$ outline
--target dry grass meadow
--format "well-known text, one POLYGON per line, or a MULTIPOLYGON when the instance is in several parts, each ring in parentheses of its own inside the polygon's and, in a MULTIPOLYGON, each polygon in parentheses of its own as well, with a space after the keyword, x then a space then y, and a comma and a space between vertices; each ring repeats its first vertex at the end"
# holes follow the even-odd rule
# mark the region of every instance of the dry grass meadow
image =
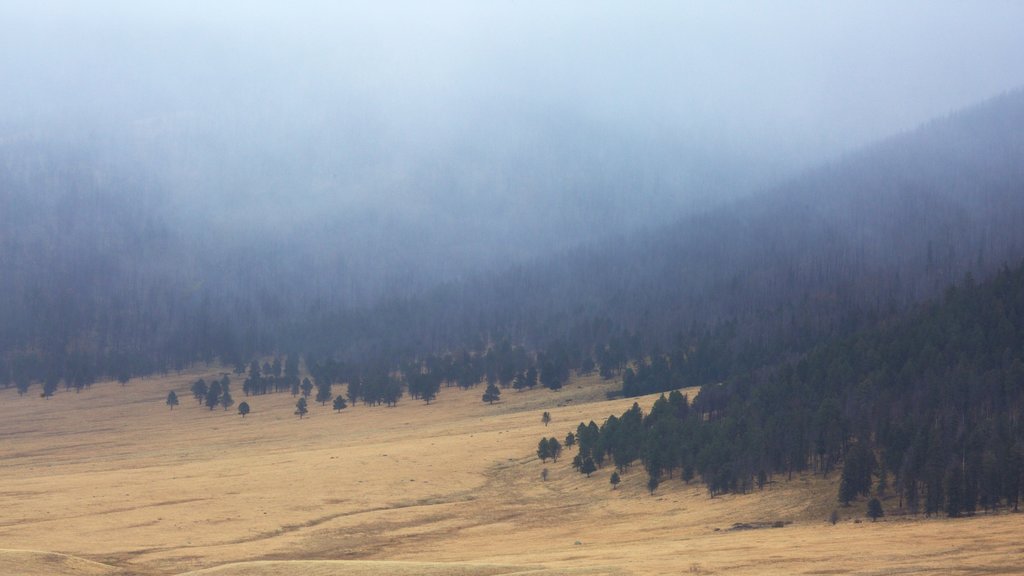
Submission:
MULTIPOLYGON (((294 399, 285 393, 248 399, 254 412, 242 420, 234 411, 200 409, 187 391, 192 381, 213 371, 131 381, 127 387, 105 382, 81 393, 63 392, 48 400, 0 390, 0 575, 270 575, 337 576, 381 574, 475 576, 522 574, 987 574, 1024 572, 1024 515, 1004 514, 962 520, 887 518, 877 523, 861 521, 863 506, 840 510, 843 519, 834 527, 825 521, 835 504, 835 480, 805 477, 776 482, 761 493, 710 498, 701 486, 666 480, 653 497, 645 492, 642 469, 628 473, 618 490, 611 491, 606 469, 588 479, 572 471, 568 458, 544 466, 533 453, 542 435, 562 437, 578 423, 622 412, 633 400, 604 401, 606 385, 594 380, 575 382, 562 391, 504 392, 500 404, 482 404, 479 390, 444 389, 430 406, 405 398, 396 408, 354 406, 339 414, 315 404, 302 421, 292 414, 294 399), (737 523, 771 523, 786 522, 783 528, 730 530, 737 523), (172 412, 163 404, 168 390, 176 390, 183 404, 172 412), (539 416, 549 410, 553 421, 546 429, 539 416), (546 466, 550 474, 546 483, 539 478, 546 466)), ((241 401, 240 383, 234 383, 235 401, 241 401)), ((641 398, 646 409, 654 398, 641 398)))

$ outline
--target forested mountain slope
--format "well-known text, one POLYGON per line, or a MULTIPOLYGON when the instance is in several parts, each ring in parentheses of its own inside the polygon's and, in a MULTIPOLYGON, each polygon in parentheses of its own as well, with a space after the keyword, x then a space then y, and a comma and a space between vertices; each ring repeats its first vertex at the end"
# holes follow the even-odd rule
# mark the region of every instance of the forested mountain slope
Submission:
POLYGON ((101 376, 128 376, 218 358, 227 363, 245 363, 255 356, 285 353, 347 361, 355 371, 396 369, 432 355, 478 357, 500 342, 522 346, 533 364, 585 371, 595 364, 610 375, 628 364, 671 359, 672 375, 657 382, 640 377, 627 394, 704 384, 798 356, 823 339, 850 333, 906 311, 913 304, 936 296, 970 270, 983 279, 1005 262, 1019 261, 1024 243, 1024 92, 1019 90, 897 136, 746 199, 642 233, 633 233, 434 288, 412 290, 401 296, 377 296, 374 306, 348 306, 332 295, 359 281, 342 271, 327 223, 309 227, 307 238, 276 235, 266 222, 252 220, 232 246, 209 243, 226 235, 164 217, 175 210, 161 180, 147 172, 122 170, 125 159, 82 152, 74 146, 22 146, 3 156, 0 225, 0 290, 1 377, 87 383, 101 376), (137 191, 127 202, 117 192, 125 188, 137 191), (322 241, 324 252, 309 251, 322 241))
POLYGON ((648 415, 636 407, 599 425, 581 423, 576 433, 580 448, 574 465, 587 474, 604 464, 626 471, 634 462, 642 462, 654 486, 678 469, 686 482, 698 473, 712 494, 753 490, 776 474, 810 470, 826 475, 842 462, 839 499, 846 504, 862 496, 893 497, 891 506, 908 512, 956 516, 1007 506, 1017 509, 1024 479, 1024 427, 1020 421, 1024 401, 1024 266, 1002 269, 993 279, 978 286, 969 276, 962 287, 948 289, 942 300, 920 307, 902 321, 823 344, 797 363, 743 375, 724 384, 704 385, 691 407, 677 391, 657 401, 648 415))
POLYGON ((981 279, 1006 262, 1017 262, 1024 250, 1024 92, 1017 91, 892 138, 733 205, 681 220, 638 238, 614 240, 435 292, 432 297, 399 301, 364 313, 312 318, 298 324, 296 339, 323 353, 360 355, 376 349, 382 356, 481 347, 505 339, 537 349, 559 348, 576 360, 610 354, 609 361, 620 365, 624 357, 643 358, 658 350, 684 353, 692 364, 686 384, 699 384, 797 353, 826 337, 845 334, 906 310, 912 304, 936 296, 970 270, 981 279))

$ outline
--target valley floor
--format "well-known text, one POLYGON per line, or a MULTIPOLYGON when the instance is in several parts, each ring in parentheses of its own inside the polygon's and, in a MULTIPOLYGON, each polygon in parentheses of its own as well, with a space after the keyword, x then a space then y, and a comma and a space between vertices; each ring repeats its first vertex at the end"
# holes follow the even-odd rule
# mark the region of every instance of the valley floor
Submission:
MULTIPOLYGON (((194 402, 187 388, 199 376, 218 376, 212 371, 132 381, 125 387, 105 382, 79 394, 63 391, 48 400, 3 389, 0 398, 0 574, 115 575, 169 575, 189 573, 228 575, 299 574, 317 576, 377 574, 756 574, 775 573, 840 574, 979 574, 1024 572, 1024 515, 1002 514, 959 520, 888 517, 874 524, 863 518, 863 504, 840 511, 841 521, 833 527, 825 520, 836 506, 836 478, 778 478, 761 493, 710 498, 703 486, 670 479, 649 496, 642 468, 627 473, 620 488, 612 492, 606 468, 589 479, 570 469, 571 449, 556 463, 542 464, 533 453, 541 436, 563 437, 579 423, 621 413, 634 399, 603 400, 608 385, 595 380, 575 382, 561 391, 504 392, 498 404, 481 403, 482 388, 465 392, 446 387, 430 406, 406 397, 396 408, 355 406, 339 413, 312 402, 309 416, 301 420, 292 414, 295 399, 286 394, 241 398, 240 383, 233 386, 236 401, 247 400, 254 411, 243 419, 235 411, 207 410, 194 402), (169 390, 175 390, 183 404, 172 411, 163 404, 169 390), (785 527, 733 530, 735 524, 767 525, 782 521, 785 527), (541 412, 550 411, 552 424, 543 426, 541 412)), ((637 399, 646 410, 655 398, 637 399)))

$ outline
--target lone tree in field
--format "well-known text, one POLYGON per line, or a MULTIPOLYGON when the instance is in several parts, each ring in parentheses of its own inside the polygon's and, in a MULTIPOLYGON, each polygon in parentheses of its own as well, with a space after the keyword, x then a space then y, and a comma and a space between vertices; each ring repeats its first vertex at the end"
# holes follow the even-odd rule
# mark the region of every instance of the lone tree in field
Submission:
POLYGON ((172 411, 179 403, 178 397, 174 391, 170 391, 167 396, 166 403, 172 411))
POLYGON ((867 514, 872 520, 874 522, 880 517, 884 516, 884 511, 882 507, 881 502, 876 498, 872 498, 868 503, 867 514))
POLYGON ((575 444, 576 440, 575 434, 573 432, 569 432, 565 439, 565 447, 571 447, 575 444))
POLYGON ((304 415, 308 414, 308 409, 307 402, 305 397, 301 397, 296 404, 296 409, 294 413, 302 419, 304 415))
POLYGON ((246 401, 242 401, 238 406, 238 412, 243 418, 250 413, 250 407, 246 401))
POLYGON ((340 411, 346 408, 347 404, 345 398, 339 394, 334 398, 333 403, 333 408, 336 412, 340 413, 340 411))
POLYGON ((538 444, 537 455, 542 461, 542 462, 546 463, 546 459, 551 457, 548 438, 542 438, 538 444))
POLYGON ((550 423, 551 419, 551 416, 549 412, 545 411, 542 415, 542 423, 546 426, 550 423))
POLYGON ((543 468, 543 469, 541 473, 541 477, 542 481, 547 481, 547 480, 549 476, 549 472, 548 468, 543 468))
POLYGON ((308 398, 312 391, 313 387, 313 383, 308 378, 304 378, 301 384, 301 391, 304 398, 308 398))
POLYGON ((482 401, 492 404, 496 401, 500 399, 501 390, 492 382, 488 383, 487 387, 482 397, 482 401))
POLYGON ((621 481, 619 474, 615 471, 613 471, 610 478, 610 483, 612 486, 613 490, 615 490, 621 481))

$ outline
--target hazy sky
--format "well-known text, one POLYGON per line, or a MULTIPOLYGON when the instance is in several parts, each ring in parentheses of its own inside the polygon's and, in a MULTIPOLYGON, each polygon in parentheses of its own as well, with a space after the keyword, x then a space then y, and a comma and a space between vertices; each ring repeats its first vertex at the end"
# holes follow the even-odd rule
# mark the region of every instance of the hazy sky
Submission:
MULTIPOLYGON (((508 1, 325 2, 89 1, 6 0, 0 4, 0 132, 46 129, 58 132, 80 125, 92 135, 120 128, 143 134, 179 134, 189 147, 181 155, 231 167, 234 158, 257 172, 270 161, 294 165, 258 176, 279 186, 300 174, 315 175, 291 188, 361 197, 408 192, 410 181, 432 180, 429 186, 479 188, 482 195, 500 185, 499 171, 514 173, 522 189, 609 164, 609 158, 652 163, 631 178, 645 182, 664 175, 663 187, 697 188, 746 168, 756 178, 775 177, 1024 84, 1024 2, 596 2, 508 1), (550 167, 531 170, 544 157, 566 165, 567 176, 550 167), (571 167, 571 155, 585 148, 586 161, 571 167), (667 175, 675 164, 688 166, 683 177, 667 175), (331 184, 339 172, 362 176, 331 184)), ((255 188, 258 182, 229 182, 202 171, 222 188, 255 188)), ((617 172, 605 178, 611 188, 621 187, 617 172)))
POLYGON ((505 1, 325 2, 0 0, 0 152, 18 154, 20 142, 66 140, 100 162, 84 171, 126 197, 150 182, 168 200, 174 229, 208 247, 234 242, 243 251, 257 240, 272 246, 289 245, 340 269, 372 271, 382 279, 422 269, 438 278, 556 251, 612 233, 626 233, 775 183, 793 172, 1024 84, 1024 2, 687 2, 505 1))
POLYGON ((896 130, 1024 83, 1024 5, 1019 2, 546 2, 179 2, 6 0, 0 7, 0 65, 4 118, 92 111, 143 116, 181 113, 208 107, 241 107, 261 113, 277 109, 295 116, 345 113, 345 103, 371 107, 391 129, 430 128, 453 117, 469 122, 478 111, 494 115, 509 107, 567 109, 639 130, 694 131, 724 140, 766 139, 800 151, 844 146, 896 130))

